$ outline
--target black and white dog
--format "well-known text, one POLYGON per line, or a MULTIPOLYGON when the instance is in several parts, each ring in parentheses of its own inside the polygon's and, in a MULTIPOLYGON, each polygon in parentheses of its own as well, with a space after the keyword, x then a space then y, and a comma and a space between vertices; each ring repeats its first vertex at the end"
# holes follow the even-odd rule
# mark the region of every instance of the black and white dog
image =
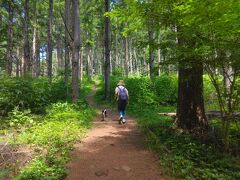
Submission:
POLYGON ((102 111, 102 121, 105 121, 105 119, 107 116, 107 111, 108 110, 104 109, 102 111))

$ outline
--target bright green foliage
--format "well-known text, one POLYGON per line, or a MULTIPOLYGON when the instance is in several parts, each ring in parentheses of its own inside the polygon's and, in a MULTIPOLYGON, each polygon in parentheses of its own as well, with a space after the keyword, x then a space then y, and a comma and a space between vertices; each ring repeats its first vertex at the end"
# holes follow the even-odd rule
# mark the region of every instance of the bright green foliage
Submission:
POLYGON ((146 77, 147 78, 143 77, 139 78, 135 77, 134 78, 130 78, 125 80, 126 86, 129 92, 130 100, 131 101, 135 103, 146 104, 151 104, 156 103, 156 97, 154 93, 153 92, 153 87, 150 79, 146 77))
POLYGON ((67 174, 63 171, 63 168, 61 164, 57 164, 53 167, 49 167, 45 162, 40 159, 36 159, 32 161, 31 166, 30 166, 22 171, 20 176, 19 176, 13 179, 18 180, 24 180, 28 179, 41 180, 57 180, 62 178, 62 177, 67 174))
MULTIPOLYGON (((128 108, 129 113, 137 117, 140 126, 143 132, 147 135, 148 139, 148 143, 150 147, 159 153, 160 157, 160 163, 165 171, 164 173, 169 176, 177 177, 181 179, 236 179, 240 177, 240 170, 239 157, 237 157, 225 154, 225 155, 221 152, 221 148, 215 144, 211 141, 204 143, 193 137, 191 135, 177 129, 173 125, 173 120, 168 117, 163 117, 158 115, 159 112, 170 112, 175 111, 173 107, 146 106, 142 109, 139 109, 139 105, 133 105, 128 108)), ((237 140, 238 136, 234 139, 237 140)))
MULTIPOLYGON (((176 112, 176 107, 168 106, 172 104, 176 105, 177 85, 177 76, 171 76, 161 75, 160 77, 156 77, 152 82, 149 78, 143 77, 131 77, 125 80, 126 87, 128 88, 130 96, 130 102, 127 111, 129 114, 138 118, 138 123, 143 132, 147 135, 149 146, 160 154, 160 163, 164 169, 166 175, 177 177, 181 179, 236 179, 240 177, 240 170, 239 157, 233 155, 238 153, 240 143, 239 130, 239 123, 232 123, 230 129, 230 147, 232 155, 223 153, 222 150, 223 143, 222 141, 221 122, 219 119, 209 121, 210 127, 213 127, 213 132, 209 132, 209 136, 206 135, 206 139, 202 139, 197 137, 193 137, 189 134, 181 130, 177 129, 174 125, 174 120, 169 117, 161 116, 157 113, 176 112), (162 103, 165 106, 158 105, 162 103)), ((205 104, 209 110, 216 110, 217 104, 216 94, 208 76, 204 76, 204 84, 205 104)), ((119 78, 113 76, 111 79, 111 90, 113 94, 119 78)))
MULTIPOLYGON (((163 74, 162 76, 156 77, 152 80, 149 79, 151 78, 145 77, 128 77, 130 78, 124 80, 127 88, 129 92, 130 100, 130 104, 134 103, 138 104, 147 105, 145 104, 151 105, 149 104, 171 105, 176 105, 177 101, 177 88, 178 84, 176 75, 165 75, 163 74)), ((216 100, 215 91, 210 81, 207 77, 207 75, 204 79, 204 93, 206 94, 205 99, 205 103, 209 108, 210 109, 217 109, 215 108, 217 105, 216 100)), ((119 78, 115 76, 111 76, 110 82, 111 90, 111 96, 113 100, 114 98, 114 91, 120 78, 119 78)), ((103 89, 101 89, 97 92, 97 96, 101 96, 102 92, 103 94, 103 89)), ((103 83, 99 86, 102 88, 103 83)))
POLYGON ((0 128, 6 128, 2 131, 5 133, 12 132, 14 138, 10 142, 13 144, 28 144, 33 150, 33 155, 34 159, 29 162, 21 171, 19 175, 16 179, 63 179, 66 174, 65 165, 69 159, 69 153, 76 141, 84 137, 87 128, 89 128, 94 115, 94 110, 89 107, 85 101, 85 97, 89 92, 91 87, 91 83, 90 79, 84 79, 82 83, 81 95, 77 105, 61 102, 62 100, 66 100, 63 79, 53 79, 52 85, 46 78, 35 79, 27 78, 4 78, 1 87, 1 106, 7 105, 5 110, 8 116, 3 119, 4 125, 0 128), (34 112, 45 112, 43 114, 30 114, 34 112))
POLYGON ((62 79, 56 79, 50 84, 47 78, 34 79, 30 78, 8 78, 4 77, 0 79, 1 83, 0 86, 0 116, 5 115, 10 111, 14 109, 14 107, 18 107, 19 110, 29 109, 33 112, 43 112, 46 106, 51 103, 60 100, 65 100, 64 91, 65 91, 64 87, 64 83, 62 79))
POLYGON ((30 110, 21 111, 20 112, 16 106, 14 109, 14 110, 9 113, 9 118, 8 116, 9 121, 9 125, 15 129, 30 127, 34 124, 36 123, 30 113, 30 110))
POLYGON ((62 179, 66 175, 65 164, 67 161, 69 156, 69 152, 72 148, 75 141, 84 136, 86 129, 90 127, 91 122, 94 112, 87 105, 82 102, 78 105, 75 105, 67 103, 60 103, 52 104, 48 109, 47 115, 45 116, 43 121, 38 123, 34 125, 30 128, 26 130, 17 137, 17 143, 25 144, 30 144, 34 147, 37 157, 33 160, 21 171, 19 176, 15 179, 21 180, 30 179, 62 179))
POLYGON ((204 95, 205 108, 208 110, 218 110, 219 108, 217 97, 216 90, 215 92, 214 87, 211 82, 211 81, 208 76, 204 76, 203 79, 204 77, 204 93, 203 97, 204 95))
POLYGON ((177 77, 173 75, 172 76, 164 75, 159 76, 161 77, 156 77, 154 80, 153 85, 154 83, 154 89, 157 96, 157 102, 159 102, 161 104, 176 104, 177 100, 177 86, 178 82, 177 81, 177 77))

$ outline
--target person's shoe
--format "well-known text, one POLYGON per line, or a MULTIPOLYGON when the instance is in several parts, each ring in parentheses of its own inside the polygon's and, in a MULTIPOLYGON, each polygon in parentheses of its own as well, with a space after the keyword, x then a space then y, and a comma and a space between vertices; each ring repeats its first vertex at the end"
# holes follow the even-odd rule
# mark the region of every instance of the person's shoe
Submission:
POLYGON ((123 118, 122 115, 119 119, 119 124, 123 124, 123 118))
POLYGON ((122 119, 122 123, 125 124, 126 122, 126 120, 124 119, 122 119))

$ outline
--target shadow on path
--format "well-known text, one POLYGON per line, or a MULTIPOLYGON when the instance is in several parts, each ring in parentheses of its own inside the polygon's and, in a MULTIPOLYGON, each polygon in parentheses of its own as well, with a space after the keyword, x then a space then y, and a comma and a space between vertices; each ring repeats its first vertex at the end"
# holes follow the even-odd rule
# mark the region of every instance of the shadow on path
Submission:
MULTIPOLYGON (((101 121, 101 108, 99 108, 98 114, 94 121, 93 128, 89 130, 85 139, 80 143, 76 144, 74 149, 71 155, 72 159, 67 166, 69 174, 68 172, 67 180, 93 180, 97 179, 116 180, 159 180, 164 179, 159 168, 158 159, 152 152, 148 150, 145 144, 143 136, 137 128, 135 120, 129 117, 127 123, 123 125, 119 125, 118 122, 117 112, 107 109, 108 115, 105 121, 101 121)), ((96 89, 94 86, 93 92, 86 98, 90 105, 96 107, 93 98, 96 89)))

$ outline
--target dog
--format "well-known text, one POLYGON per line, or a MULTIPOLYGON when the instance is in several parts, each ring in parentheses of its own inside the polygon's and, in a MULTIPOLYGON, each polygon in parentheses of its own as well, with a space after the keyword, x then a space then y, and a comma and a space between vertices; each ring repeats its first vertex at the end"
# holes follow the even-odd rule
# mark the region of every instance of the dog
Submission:
POLYGON ((108 110, 104 109, 102 111, 102 121, 105 121, 105 119, 107 116, 107 111, 108 110))

